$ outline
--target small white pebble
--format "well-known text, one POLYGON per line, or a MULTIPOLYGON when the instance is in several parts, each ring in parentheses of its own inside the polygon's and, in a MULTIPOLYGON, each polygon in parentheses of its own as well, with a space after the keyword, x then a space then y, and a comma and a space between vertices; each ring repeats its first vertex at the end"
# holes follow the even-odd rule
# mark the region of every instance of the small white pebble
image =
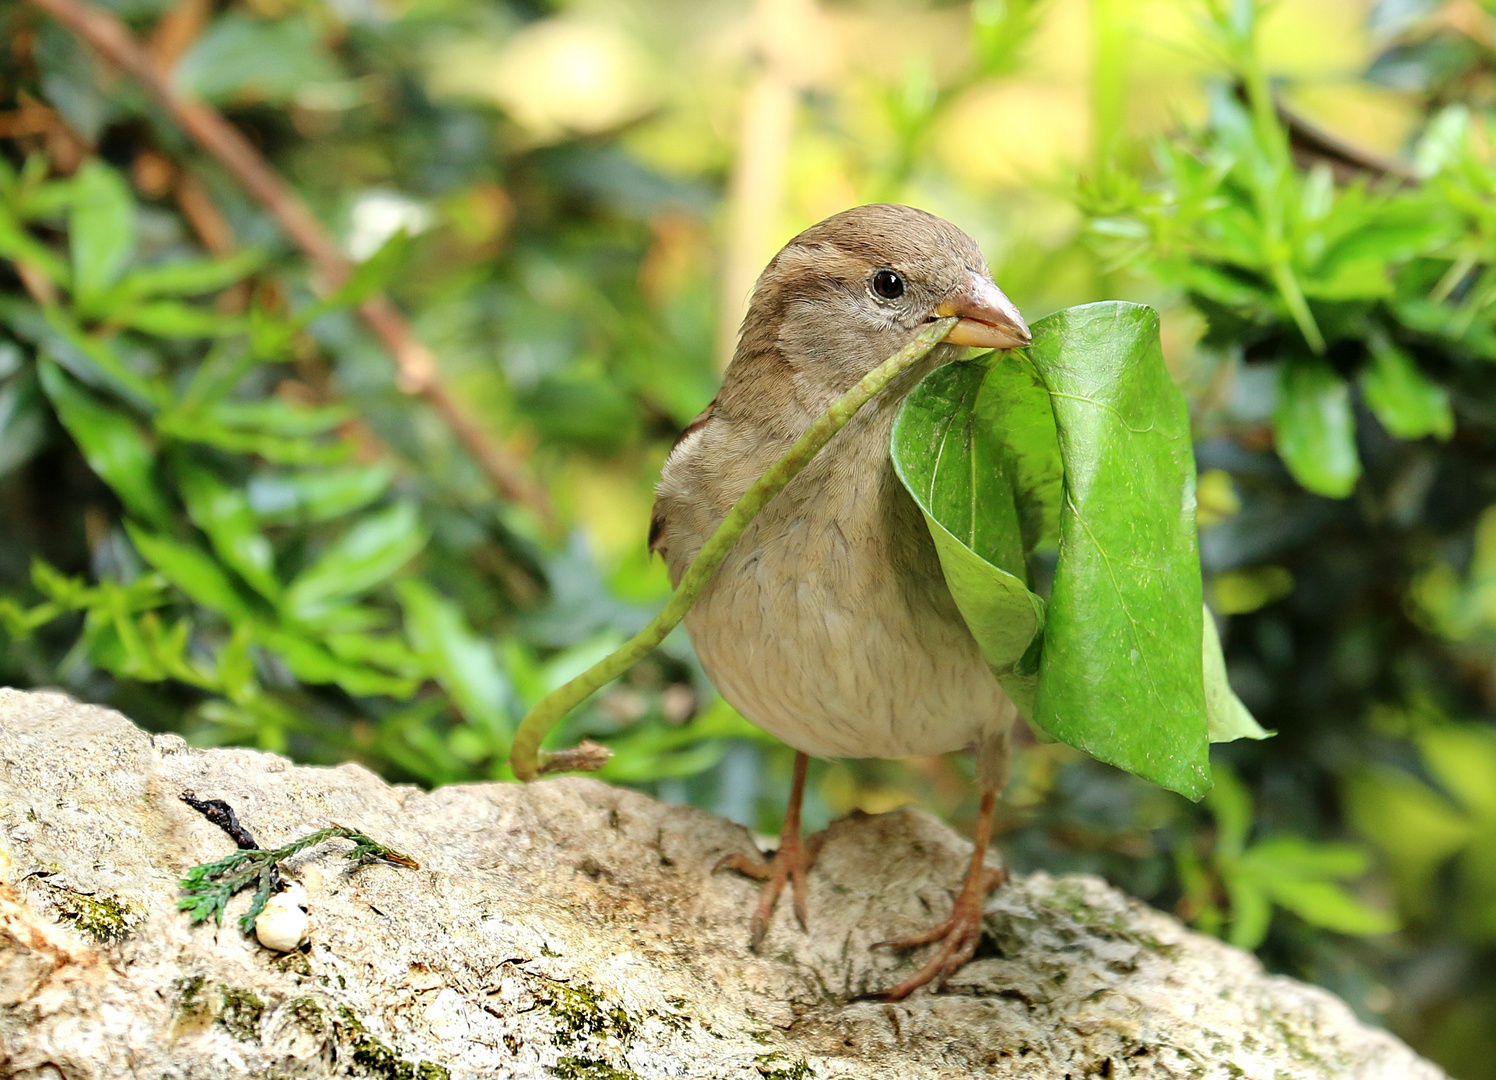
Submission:
POLYGON ((308 940, 309 920, 307 893, 300 883, 292 882, 268 900, 265 907, 255 920, 255 934, 260 943, 267 948, 281 952, 295 951, 308 940))

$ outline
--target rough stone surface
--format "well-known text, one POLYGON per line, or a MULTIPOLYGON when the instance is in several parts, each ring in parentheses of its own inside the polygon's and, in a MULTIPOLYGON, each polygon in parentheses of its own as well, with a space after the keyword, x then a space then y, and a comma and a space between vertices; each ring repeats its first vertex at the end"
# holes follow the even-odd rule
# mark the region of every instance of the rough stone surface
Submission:
POLYGON ((970 846, 931 816, 910 810, 835 824, 810 882, 810 935, 781 911, 759 956, 744 947, 753 883, 710 870, 723 853, 748 849, 749 834, 729 822, 584 779, 448 787, 432 792, 387 785, 362 767, 302 768, 264 752, 190 749, 179 737, 147 735, 116 713, 53 695, 0 691, 0 1076, 31 1078, 379 1077, 557 1077, 567 1080, 691 1077, 755 1080, 960 1077, 1434 1080, 1442 1074, 1387 1034, 1363 1025, 1329 993, 1264 973, 1253 957, 1196 934, 1091 877, 1034 875, 1014 882, 991 899, 983 952, 943 994, 921 992, 899 1005, 857 998, 893 984, 919 957, 868 951, 871 942, 921 927, 946 911, 970 846), (228 854, 228 838, 176 798, 183 789, 227 800, 267 847, 333 822, 355 827, 421 860, 419 872, 377 863, 353 870, 333 840, 287 866, 311 896, 311 941, 301 952, 272 954, 236 927, 248 897, 237 896, 222 927, 190 924, 174 907, 186 868, 228 854))

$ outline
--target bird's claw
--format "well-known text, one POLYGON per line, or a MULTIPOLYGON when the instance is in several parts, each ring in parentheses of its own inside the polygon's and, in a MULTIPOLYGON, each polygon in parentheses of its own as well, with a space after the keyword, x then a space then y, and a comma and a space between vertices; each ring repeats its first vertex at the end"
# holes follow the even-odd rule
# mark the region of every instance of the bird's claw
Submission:
POLYGON ((951 916, 927 931, 905 937, 875 943, 872 948, 906 949, 935 942, 941 942, 931 959, 915 973, 885 993, 882 998, 887 1001, 899 1001, 920 987, 933 981, 941 990, 951 976, 972 958, 980 942, 983 928, 983 908, 986 895, 1002 884, 1007 874, 1003 869, 984 869, 976 881, 968 880, 955 899, 951 916))
POLYGON ((806 840, 796 835, 784 837, 777 851, 767 858, 756 859, 743 853, 731 853, 722 857, 714 866, 713 872, 729 869, 763 882, 750 924, 750 947, 756 952, 767 932, 770 917, 787 882, 791 885, 793 911, 802 929, 808 929, 808 873, 820 850, 823 836, 819 834, 806 840))

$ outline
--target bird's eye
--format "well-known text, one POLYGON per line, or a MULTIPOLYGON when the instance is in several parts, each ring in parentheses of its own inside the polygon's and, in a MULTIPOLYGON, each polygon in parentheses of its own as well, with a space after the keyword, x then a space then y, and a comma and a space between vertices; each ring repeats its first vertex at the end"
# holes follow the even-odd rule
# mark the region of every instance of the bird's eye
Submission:
POLYGON ((896 271, 887 268, 878 270, 872 275, 871 286, 876 295, 885 299, 893 300, 901 297, 904 293, 906 288, 904 278, 896 271))

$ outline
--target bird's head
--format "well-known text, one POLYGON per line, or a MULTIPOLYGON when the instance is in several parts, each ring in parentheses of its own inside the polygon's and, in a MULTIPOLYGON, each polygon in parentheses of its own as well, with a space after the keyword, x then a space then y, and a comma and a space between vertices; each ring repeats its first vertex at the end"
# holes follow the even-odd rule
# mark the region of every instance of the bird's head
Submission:
POLYGON ((960 320, 945 340, 954 345, 1009 349, 1029 344, 1030 332, 1018 309, 994 283, 979 247, 963 230, 927 212, 900 205, 875 203, 841 212, 800 233, 779 252, 760 277, 744 326, 740 352, 776 350, 792 364, 816 368, 828 383, 845 387, 907 343, 923 325, 938 317, 957 316, 960 320))

